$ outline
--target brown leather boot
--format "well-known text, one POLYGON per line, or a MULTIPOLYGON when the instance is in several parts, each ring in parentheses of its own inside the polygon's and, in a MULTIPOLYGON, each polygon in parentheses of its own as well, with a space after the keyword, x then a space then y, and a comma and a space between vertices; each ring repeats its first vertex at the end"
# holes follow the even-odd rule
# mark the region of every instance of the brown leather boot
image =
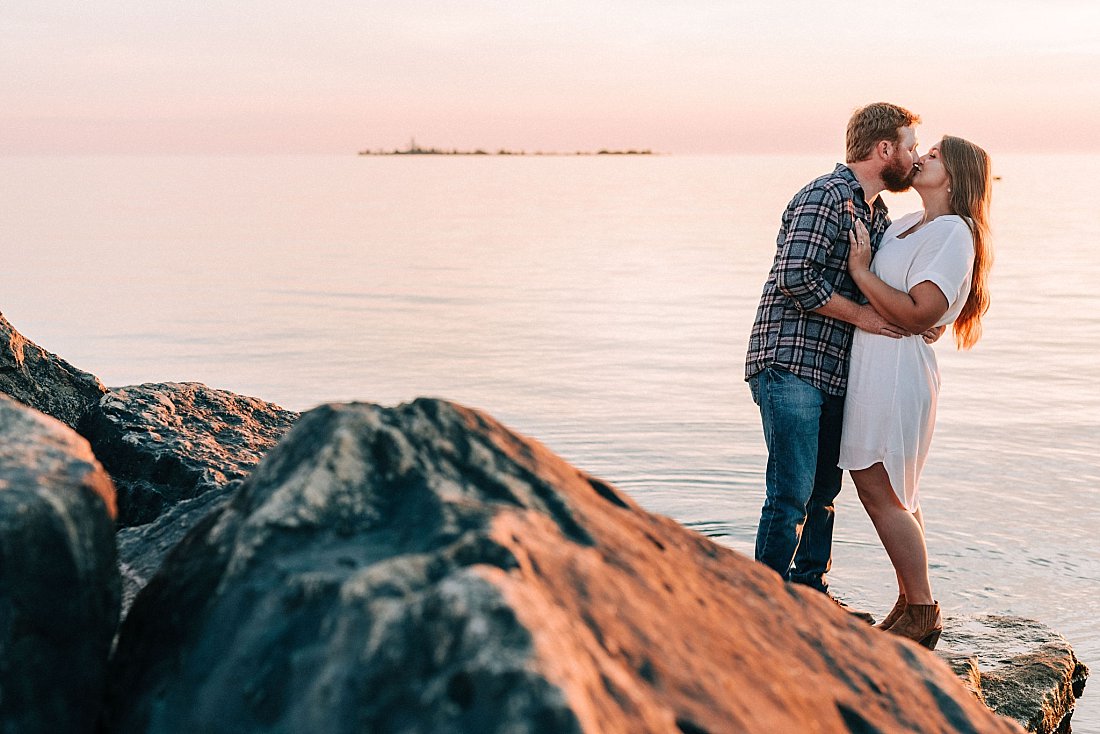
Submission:
POLYGON ((934 649, 942 631, 942 619, 939 604, 935 602, 927 605, 915 604, 909 604, 895 623, 889 628, 889 632, 915 641, 929 649, 934 649))
POLYGON ((905 594, 899 594, 898 598, 893 607, 880 624, 874 626, 876 629, 887 630, 899 619, 907 606, 905 594))

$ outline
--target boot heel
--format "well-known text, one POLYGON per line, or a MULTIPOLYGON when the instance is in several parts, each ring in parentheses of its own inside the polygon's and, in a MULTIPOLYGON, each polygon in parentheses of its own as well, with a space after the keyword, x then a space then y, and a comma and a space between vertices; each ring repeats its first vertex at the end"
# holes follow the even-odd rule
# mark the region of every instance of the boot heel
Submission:
POLYGON ((934 650, 937 644, 941 634, 941 630, 938 629, 933 631, 920 640, 918 643, 930 650, 934 650))

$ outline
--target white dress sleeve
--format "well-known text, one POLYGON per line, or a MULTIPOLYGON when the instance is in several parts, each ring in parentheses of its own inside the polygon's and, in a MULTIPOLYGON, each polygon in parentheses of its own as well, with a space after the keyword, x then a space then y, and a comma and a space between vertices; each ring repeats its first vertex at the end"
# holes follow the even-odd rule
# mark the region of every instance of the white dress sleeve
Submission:
POLYGON ((960 218, 951 222, 949 227, 937 228, 938 231, 929 231, 918 252, 914 253, 914 258, 906 277, 906 289, 910 290, 918 284, 925 281, 933 282, 943 293, 949 305, 942 324, 953 321, 969 293, 974 259, 973 237, 966 223, 960 218))

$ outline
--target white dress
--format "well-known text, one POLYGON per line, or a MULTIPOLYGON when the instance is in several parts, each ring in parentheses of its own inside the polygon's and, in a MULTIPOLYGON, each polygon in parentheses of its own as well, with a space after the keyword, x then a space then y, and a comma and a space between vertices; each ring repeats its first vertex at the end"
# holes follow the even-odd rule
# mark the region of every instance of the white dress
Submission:
MULTIPOLYGON (((839 465, 840 469, 864 469, 882 461, 893 489, 906 509, 913 513, 919 507, 918 482, 933 435, 940 378, 934 350, 918 335, 897 339, 856 330, 852 344, 839 465)), ((953 323, 965 304, 970 288, 974 255, 973 237, 965 221, 957 215, 940 216, 904 238, 897 237, 921 220, 923 211, 902 216, 887 229, 870 270, 891 287, 907 292, 922 281, 931 281, 941 289, 950 306, 937 325, 953 323)))

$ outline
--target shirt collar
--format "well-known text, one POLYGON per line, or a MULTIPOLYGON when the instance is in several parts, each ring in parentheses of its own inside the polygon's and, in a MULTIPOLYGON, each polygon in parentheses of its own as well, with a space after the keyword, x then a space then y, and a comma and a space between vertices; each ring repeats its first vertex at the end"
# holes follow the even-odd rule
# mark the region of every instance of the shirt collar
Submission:
MULTIPOLYGON (((834 174, 839 176, 848 181, 854 191, 858 192, 860 202, 865 201, 864 190, 852 170, 846 165, 842 163, 838 163, 834 170, 834 174)), ((877 213, 888 214, 888 208, 880 194, 873 200, 873 212, 877 213)))

